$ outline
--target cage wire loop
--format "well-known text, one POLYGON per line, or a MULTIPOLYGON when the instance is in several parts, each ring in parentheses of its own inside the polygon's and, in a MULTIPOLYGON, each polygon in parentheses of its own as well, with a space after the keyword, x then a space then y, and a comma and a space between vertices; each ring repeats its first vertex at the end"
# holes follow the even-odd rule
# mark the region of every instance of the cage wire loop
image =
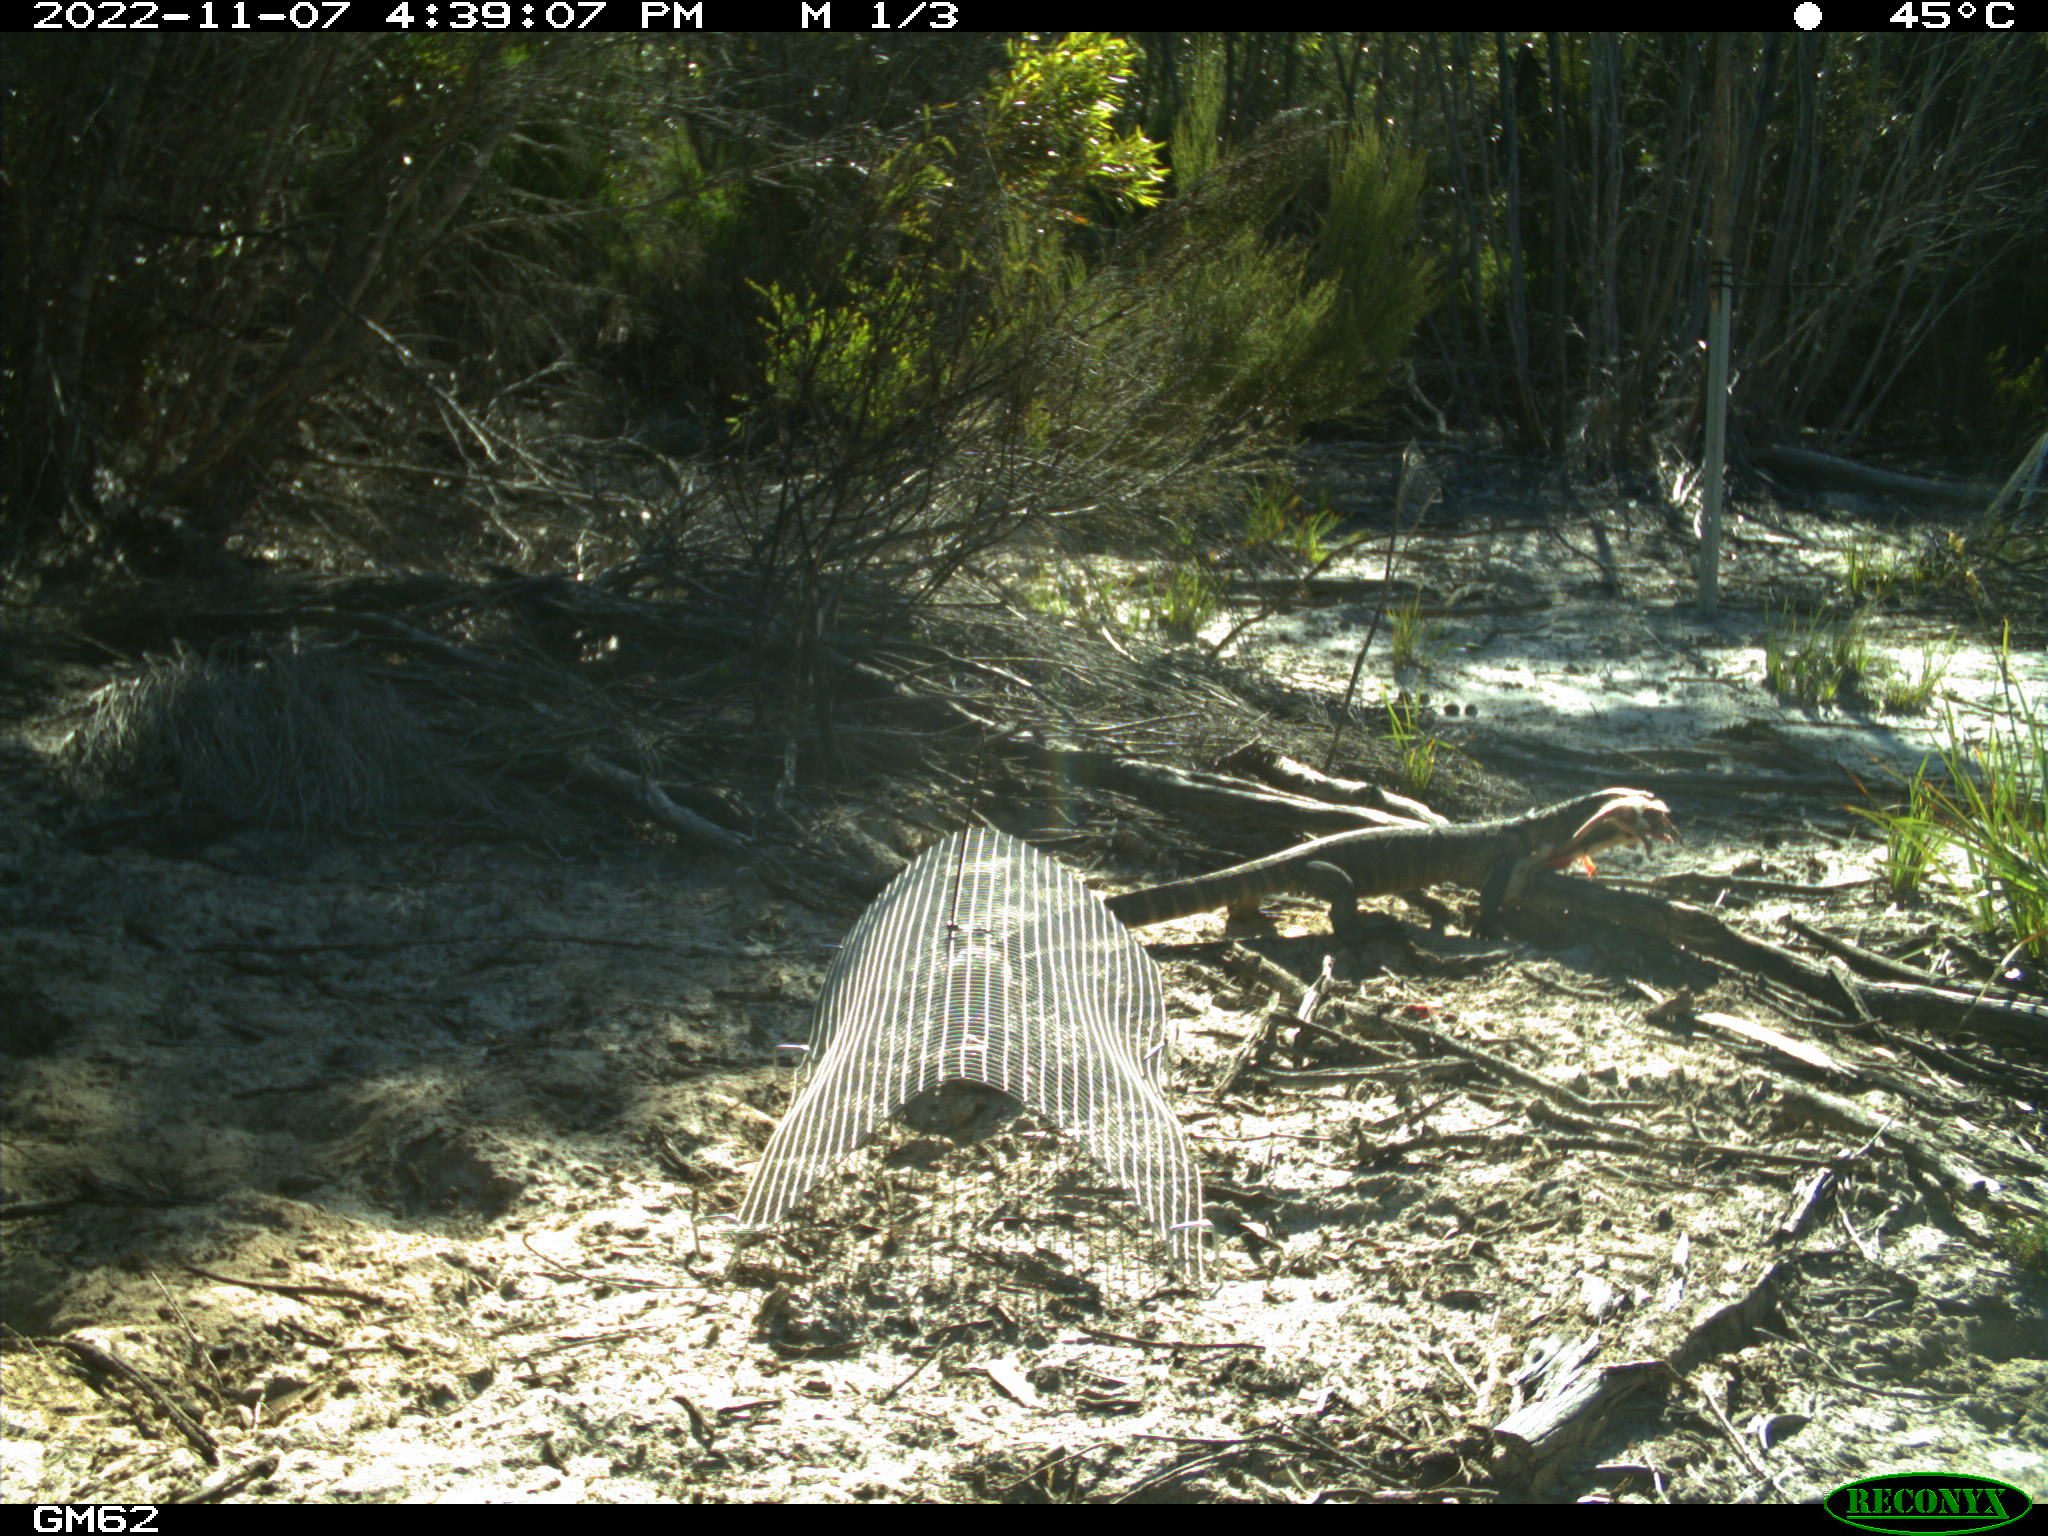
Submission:
POLYGON ((1153 960, 1074 875, 1017 839, 979 826, 956 833, 905 868, 856 922, 826 973, 794 1099, 770 1140, 737 1218, 741 1233, 759 1232, 781 1222, 821 1178, 917 1094, 957 1081, 986 1085, 1010 1095, 1080 1146, 1126 1191, 1181 1273, 1199 1282, 1204 1249, 1201 1186, 1185 1140, 1164 1094, 1168 1052, 1162 992, 1153 960))

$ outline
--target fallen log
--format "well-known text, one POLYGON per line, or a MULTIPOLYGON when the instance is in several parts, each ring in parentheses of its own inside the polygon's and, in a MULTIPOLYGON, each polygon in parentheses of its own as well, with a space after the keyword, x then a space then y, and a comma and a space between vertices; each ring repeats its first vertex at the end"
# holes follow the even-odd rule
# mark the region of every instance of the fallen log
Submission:
POLYGON ((1539 898, 1545 905, 1579 912, 1737 966, 1790 987, 1831 1007, 1840 1005, 1846 991, 1868 1009, 1892 1021, 1948 1030, 1964 1028, 2038 1049, 2048 1049, 2048 1003, 2004 990, 1994 992, 1857 978, 1812 961, 1784 947, 1740 932, 1705 908, 1539 870, 1524 890, 1524 902, 1539 898))
POLYGON ((1362 806, 1340 805, 1289 793, 1244 780, 1125 757, 1095 749, 1066 746, 1045 732, 992 720, 953 699, 917 692, 875 665, 834 656, 835 664, 926 716, 983 733, 990 748, 1022 756, 1070 783, 1102 783, 1124 788, 1156 804, 1175 806, 1205 817, 1245 816, 1298 831, 1347 831, 1367 827, 1414 825, 1414 818, 1362 806))
POLYGON ((1277 752, 1265 744, 1253 742, 1232 752, 1223 762, 1224 767, 1245 770, 1277 786, 1316 801, 1365 806, 1416 821, 1443 824, 1447 819, 1424 804, 1368 782, 1334 777, 1277 752))
POLYGON ((1761 448, 1754 457, 1760 465, 1833 488, 1880 494, 1888 494, 1981 508, 1999 494, 1999 486, 1967 482, 1942 481, 1874 468, 1813 450, 1777 445, 1761 448))
POLYGON ((753 850, 748 840, 675 803, 654 780, 630 772, 585 752, 575 759, 574 765, 580 774, 632 803, 650 820, 668 828, 685 841, 704 849, 737 858, 749 857, 753 850))

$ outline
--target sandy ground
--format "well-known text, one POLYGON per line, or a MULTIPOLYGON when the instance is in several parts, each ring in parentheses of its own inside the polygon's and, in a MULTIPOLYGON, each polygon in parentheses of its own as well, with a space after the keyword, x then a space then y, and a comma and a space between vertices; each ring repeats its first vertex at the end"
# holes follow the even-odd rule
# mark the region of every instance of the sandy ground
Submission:
MULTIPOLYGON (((0 1117, 4 1117, 0 1498, 158 1503, 199 1495, 263 1501, 1810 1499, 1855 1476, 1926 1467, 1986 1473, 2048 1498, 2048 1283, 2017 1271, 1999 1245, 2026 1207, 2048 1204, 2048 1053, 1836 1017, 1705 961, 1597 932, 1565 947, 1471 939, 1472 893, 1451 891, 1447 933, 1402 910, 1361 944, 1332 946, 1315 904, 1283 900, 1227 936, 1222 913, 1148 931, 1179 1043, 1173 1099, 1201 1166, 1213 1230, 1206 1282, 1179 1285, 1131 1248, 1121 1301, 1065 1294, 1016 1267, 956 1276, 893 1235, 896 1271, 849 1268, 841 1238, 886 1229, 873 1188, 957 1224, 1043 1142, 894 1147, 849 1174, 842 1213, 733 1265, 732 1214, 790 1089, 790 1061, 833 947, 860 911, 806 912, 730 865, 650 842, 561 859, 460 840, 302 845, 249 829, 188 846, 93 827, 55 779, 34 692, 14 689, 0 763, 0 1117), (1275 998, 1243 953, 1312 980, 1328 952, 1340 983, 1329 1036, 1292 1036, 1219 1096, 1226 1069, 1275 998), (1990 1182, 1973 1194, 1785 1091, 1794 1080, 1821 1086, 1953 1151, 1990 1182), (1651 1006, 1685 987, 1695 1007, 1764 1024, 1827 1055, 1826 1071, 1651 1006), (1595 1382, 1601 1403, 1532 1443, 1528 1426, 1595 1382), (1507 1076, 1398 1027, 1405 1021, 1519 1068, 1507 1076)), ((1427 676, 1436 733, 1539 799, 1619 782, 1663 793, 1687 836, 1675 853, 1602 863, 1605 878, 1692 877, 1682 894, 1769 938, 1795 915, 1881 950, 1968 928, 1951 893, 1895 904, 1878 881, 1876 836, 1845 809, 1855 786, 1918 760, 1928 724, 1785 708, 1758 685, 1766 602, 1824 587, 1871 509, 1827 505, 1735 528, 1722 617, 1702 623, 1685 604, 1683 550, 1660 514, 1621 502, 1531 514, 1521 489, 1480 479, 1446 486, 1465 529, 1410 551, 1444 626, 1427 676)), ((1265 665, 1339 692, 1368 613, 1336 602, 1266 625, 1255 642, 1265 665)), ((1983 636, 1958 635, 1946 689, 1966 707, 1997 699, 1983 636)), ((1905 612, 1881 636, 1908 659, 1952 623, 1905 612)), ((1135 867, 1083 872, 1119 886, 1163 876, 1135 867)), ((2039 652, 2020 658, 2036 702, 2048 699, 2039 652)))

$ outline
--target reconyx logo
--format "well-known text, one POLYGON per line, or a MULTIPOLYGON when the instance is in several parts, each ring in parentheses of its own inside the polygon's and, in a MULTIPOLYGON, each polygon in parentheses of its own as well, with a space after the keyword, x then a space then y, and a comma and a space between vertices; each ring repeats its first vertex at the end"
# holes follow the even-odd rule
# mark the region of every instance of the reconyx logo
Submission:
POLYGON ((1940 1533, 1950 1536, 1991 1530, 2022 1518, 2033 1504, 2027 1493, 2009 1484, 1974 1475, 1925 1472, 1870 1477, 1836 1488, 1823 1500, 1825 1509, 1843 1523, 1868 1531, 1888 1533, 1940 1533))

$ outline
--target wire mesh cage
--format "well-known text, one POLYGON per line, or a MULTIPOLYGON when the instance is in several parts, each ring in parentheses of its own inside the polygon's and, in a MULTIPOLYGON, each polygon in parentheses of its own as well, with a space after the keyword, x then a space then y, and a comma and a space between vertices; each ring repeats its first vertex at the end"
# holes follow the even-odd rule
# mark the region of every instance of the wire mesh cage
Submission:
POLYGON ((835 1255, 921 1283, 991 1260, 1020 1284, 1129 1295, 1129 1282, 1149 1267, 1199 1282, 1204 1252, 1200 1179, 1164 1092, 1169 1047, 1159 978, 1150 958, 1074 875, 1013 837, 973 827, 926 851, 894 880, 853 926, 825 978, 794 1099, 769 1142, 738 1216, 743 1237, 779 1230, 809 1256, 835 1255))

